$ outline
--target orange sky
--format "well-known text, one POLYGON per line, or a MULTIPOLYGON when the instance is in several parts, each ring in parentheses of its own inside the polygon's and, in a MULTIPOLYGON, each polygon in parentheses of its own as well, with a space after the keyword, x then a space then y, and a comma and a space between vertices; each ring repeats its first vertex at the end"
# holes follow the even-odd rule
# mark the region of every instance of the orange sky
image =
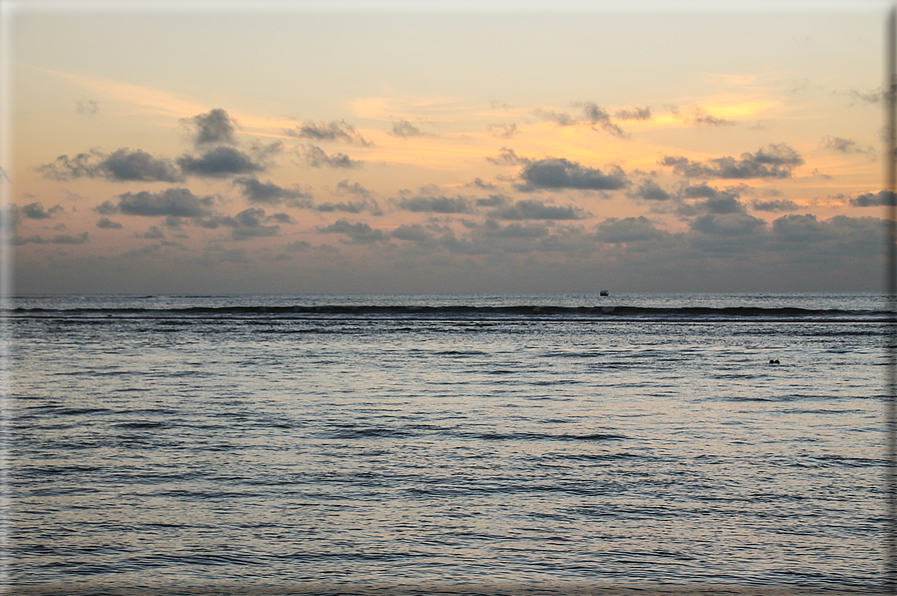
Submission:
POLYGON ((4 71, 10 83, 4 113, 4 210, 17 293, 372 292, 594 292, 608 287, 628 291, 880 290, 882 266, 882 48, 885 2, 799 2, 780 6, 752 4, 566 3, 285 3, 257 6, 239 3, 168 5, 128 3, 88 4, 4 3, 4 71))

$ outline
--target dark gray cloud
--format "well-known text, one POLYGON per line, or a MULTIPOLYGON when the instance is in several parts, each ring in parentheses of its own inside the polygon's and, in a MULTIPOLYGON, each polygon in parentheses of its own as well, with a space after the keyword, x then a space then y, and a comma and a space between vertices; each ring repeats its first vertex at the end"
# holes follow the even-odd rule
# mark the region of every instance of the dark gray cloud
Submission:
POLYGON ((328 202, 315 206, 315 210, 321 212, 343 212, 357 214, 362 212, 367 209, 369 204, 368 201, 349 201, 336 203, 328 202))
POLYGON ((286 129, 284 133, 292 137, 317 141, 338 141, 357 144, 365 146, 371 145, 356 130, 353 126, 343 120, 327 123, 321 122, 317 123, 313 122, 307 122, 292 129, 286 129))
POLYGON ((647 180, 640 185, 638 189, 628 195, 632 198, 639 198, 652 201, 666 201, 672 198, 671 194, 665 190, 652 180, 647 180))
POLYGON ((791 214, 777 219, 772 222, 772 234, 776 240, 787 243, 814 243, 832 239, 837 235, 831 226, 818 221, 814 215, 810 214, 801 215, 791 214))
POLYGON ((693 220, 690 225, 692 230, 710 235, 718 235, 730 237, 735 236, 749 236, 763 230, 766 224, 763 220, 741 212, 730 212, 703 215, 693 220))
POLYGON ((367 223, 357 223, 353 224, 344 219, 340 219, 329 226, 316 228, 323 233, 332 233, 341 234, 349 238, 343 242, 354 244, 367 244, 389 240, 389 235, 378 229, 371 228, 367 223))
POLYGON ((194 141, 196 145, 215 144, 221 143, 228 144, 234 144, 235 140, 234 136, 235 128, 234 123, 225 110, 216 107, 206 114, 200 114, 188 120, 195 128, 195 134, 194 141))
POLYGON ((628 186, 629 182, 624 172, 618 167, 614 167, 606 174, 599 169, 584 167, 577 162, 573 162, 563 158, 549 158, 528 162, 519 175, 525 183, 518 186, 518 190, 548 189, 617 190, 628 186))
POLYGON ((157 226, 151 226, 147 231, 142 234, 137 235, 141 238, 148 239, 164 239, 165 235, 162 229, 157 226))
POLYGON ((184 177, 173 163, 166 159, 159 159, 139 149, 132 151, 127 148, 121 148, 109 155, 96 150, 86 153, 82 153, 70 158, 66 155, 60 156, 52 163, 39 166, 37 170, 46 178, 61 181, 82 178, 104 178, 111 181, 170 182, 182 181, 184 177))
POLYGON ((273 221, 278 221, 277 217, 266 216, 264 209, 254 207, 245 210, 232 217, 227 217, 223 219, 221 223, 226 226, 232 228, 232 238, 235 240, 244 240, 252 238, 266 237, 270 237, 278 235, 281 228, 277 225, 268 226, 263 224, 273 221))
POLYGON ((649 107, 634 107, 630 109, 618 110, 613 117, 623 120, 647 120, 651 118, 651 111, 649 107))
POLYGON ((517 239, 536 239, 543 238, 550 235, 549 229, 545 226, 533 224, 510 224, 506 226, 502 226, 494 222, 487 220, 484 230, 485 235, 494 238, 517 239))
POLYGON ((180 157, 177 162, 185 174, 201 177, 223 178, 233 175, 249 174, 265 170, 263 166, 253 161, 249 155, 233 147, 219 146, 210 150, 198 157, 187 155, 180 157))
POLYGON ((753 209, 758 211, 773 212, 785 212, 798 210, 799 206, 791 200, 777 199, 771 200, 755 200, 751 202, 753 209))
POLYGON ((235 179, 234 184, 242 186, 242 195, 251 203, 256 204, 277 205, 285 203, 291 206, 308 208, 313 205, 311 195, 296 189, 285 189, 270 182, 263 183, 254 177, 242 177, 235 179))
POLYGON ((309 144, 305 149, 304 157, 307 164, 312 167, 318 168, 326 166, 336 168, 357 168, 362 166, 363 162, 359 160, 354 160, 345 154, 341 153, 337 153, 330 155, 326 154, 323 150, 318 147, 309 144))
POLYGON ((509 204, 511 201, 510 197, 498 194, 493 194, 486 198, 478 198, 475 202, 478 207, 497 207, 509 204))
POLYGON ((85 244, 90 242, 88 233, 86 232, 76 236, 65 234, 56 235, 49 238, 45 238, 36 235, 24 238, 18 236, 13 243, 20 245, 32 243, 37 244, 55 244, 70 245, 85 244))
POLYGON ((157 193, 143 192, 120 194, 118 205, 114 205, 108 200, 96 208, 97 212, 103 214, 120 213, 126 215, 149 216, 166 216, 194 218, 207 216, 215 200, 212 196, 198 197, 186 188, 173 188, 157 193))
POLYGON ((420 245, 435 245, 437 241, 435 235, 419 224, 407 225, 403 224, 391 232, 390 236, 397 239, 407 241, 414 242, 420 245))
POLYGON ((871 217, 852 217, 840 215, 831 218, 823 222, 831 227, 836 236, 837 247, 835 253, 878 255, 882 254, 884 244, 883 240, 886 229, 886 222, 882 219, 871 217))
POLYGON ((564 206, 546 205, 540 201, 532 200, 522 200, 511 205, 494 210, 490 215, 498 219, 507 220, 523 220, 527 219, 548 220, 570 220, 583 219, 589 215, 579 207, 571 206, 564 206))
POLYGON ((885 220, 871 217, 859 217, 837 216, 818 222, 813 214, 783 216, 772 223, 771 239, 774 247, 780 251, 788 250, 791 255, 798 255, 802 249, 813 260, 823 259, 827 262, 831 259, 855 256, 878 257, 882 255, 885 245, 883 240, 886 229, 885 220))
POLYGON ((96 226, 102 229, 123 229, 123 224, 115 222, 105 217, 97 221, 96 226))
POLYGON ((467 186, 474 186, 481 189, 488 190, 492 190, 496 188, 496 185, 490 183, 484 182, 480 177, 476 177, 473 182, 467 184, 467 186))
POLYGON ((683 157, 665 156, 660 165, 671 166, 676 174, 688 177, 734 179, 769 178, 790 178, 794 167, 801 165, 805 162, 797 152, 785 144, 781 143, 770 145, 753 153, 743 153, 740 160, 730 157, 715 158, 702 162, 695 162, 683 157))
POLYGON ((527 164, 531 161, 526 158, 522 158, 516 155, 516 153, 511 149, 506 147, 502 147, 499 156, 494 158, 487 157, 486 160, 496 165, 509 166, 513 166, 527 164))
POLYGON ((394 122, 392 128, 391 134, 395 136, 406 138, 420 136, 424 135, 419 129, 411 124, 406 120, 401 120, 398 122, 394 122))
POLYGON ((275 222, 285 224, 292 224, 297 223, 297 220, 288 214, 283 212, 279 213, 275 213, 267 217, 267 221, 271 222, 275 222))
POLYGON ((101 204, 94 208, 96 212, 102 215, 108 215, 115 214, 119 213, 118 206, 117 204, 110 200, 104 200, 101 204))
POLYGON ((105 172, 105 177, 112 180, 125 181, 153 181, 174 182, 181 181, 183 177, 169 160, 155 158, 141 150, 130 151, 126 149, 120 149, 112 153, 100 166, 105 172))
POLYGON ((629 217, 621 219, 615 218, 609 218, 598 224, 595 236, 596 240, 603 243, 613 244, 639 242, 647 241, 669 236, 668 232, 657 229, 652 221, 643 216, 638 217, 629 217))
POLYGON ((29 219, 48 219, 58 212, 62 212, 65 210, 60 205, 56 205, 45 211, 43 205, 39 202, 27 204, 20 209, 19 212, 22 217, 29 219))
POLYGON ((364 187, 357 182, 350 185, 346 179, 337 183, 337 190, 338 192, 351 194, 365 198, 370 198, 371 194, 369 190, 364 187))
POLYGON ((680 192, 680 196, 684 198, 700 198, 705 199, 680 210, 680 215, 689 213, 688 209, 692 207, 698 212, 710 214, 746 213, 746 209, 739 199, 739 194, 731 190, 719 190, 704 184, 684 187, 680 192))
POLYGON ((849 204, 856 207, 873 207, 884 206, 888 204, 889 192, 884 190, 877 193, 864 193, 850 199, 849 204))
POLYGON ((432 197, 419 196, 417 197, 402 199, 397 203, 400 209, 413 212, 425 212, 449 214, 472 213, 473 209, 469 199, 462 197, 448 197, 444 196, 432 197))

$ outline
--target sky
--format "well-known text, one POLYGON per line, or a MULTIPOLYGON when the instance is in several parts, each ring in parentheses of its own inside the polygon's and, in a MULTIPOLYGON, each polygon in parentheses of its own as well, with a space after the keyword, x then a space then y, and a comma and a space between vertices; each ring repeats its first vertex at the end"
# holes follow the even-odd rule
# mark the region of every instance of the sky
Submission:
POLYGON ((0 165, 6 280, 16 294, 443 293, 733 292, 882 291, 884 256, 883 158, 884 1, 693 2, 437 2, 433 1, 103 2, 0 0, 2 77, 0 165))

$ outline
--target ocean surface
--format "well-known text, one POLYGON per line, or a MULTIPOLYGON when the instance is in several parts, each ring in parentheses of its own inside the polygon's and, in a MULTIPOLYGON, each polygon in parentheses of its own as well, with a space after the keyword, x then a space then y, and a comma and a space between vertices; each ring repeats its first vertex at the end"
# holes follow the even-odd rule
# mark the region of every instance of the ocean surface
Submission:
POLYGON ((496 296, 103 296, 17 297, 5 309, 10 384, 5 406, 9 449, 6 580, 12 594, 259 594, 752 593, 882 593, 886 518, 885 297, 873 294, 622 294, 618 295, 496 296))

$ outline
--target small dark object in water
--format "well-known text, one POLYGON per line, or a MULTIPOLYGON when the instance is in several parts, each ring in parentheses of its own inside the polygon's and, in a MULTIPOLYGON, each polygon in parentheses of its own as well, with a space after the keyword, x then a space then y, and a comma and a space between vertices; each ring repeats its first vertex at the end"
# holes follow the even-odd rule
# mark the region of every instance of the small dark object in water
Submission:
POLYGON ((780 361, 777 359, 771 359, 770 361, 769 359, 769 364, 780 364, 780 361))
POLYGON ((600 291, 600 296, 608 296, 609 294, 607 290, 604 290, 600 291))

